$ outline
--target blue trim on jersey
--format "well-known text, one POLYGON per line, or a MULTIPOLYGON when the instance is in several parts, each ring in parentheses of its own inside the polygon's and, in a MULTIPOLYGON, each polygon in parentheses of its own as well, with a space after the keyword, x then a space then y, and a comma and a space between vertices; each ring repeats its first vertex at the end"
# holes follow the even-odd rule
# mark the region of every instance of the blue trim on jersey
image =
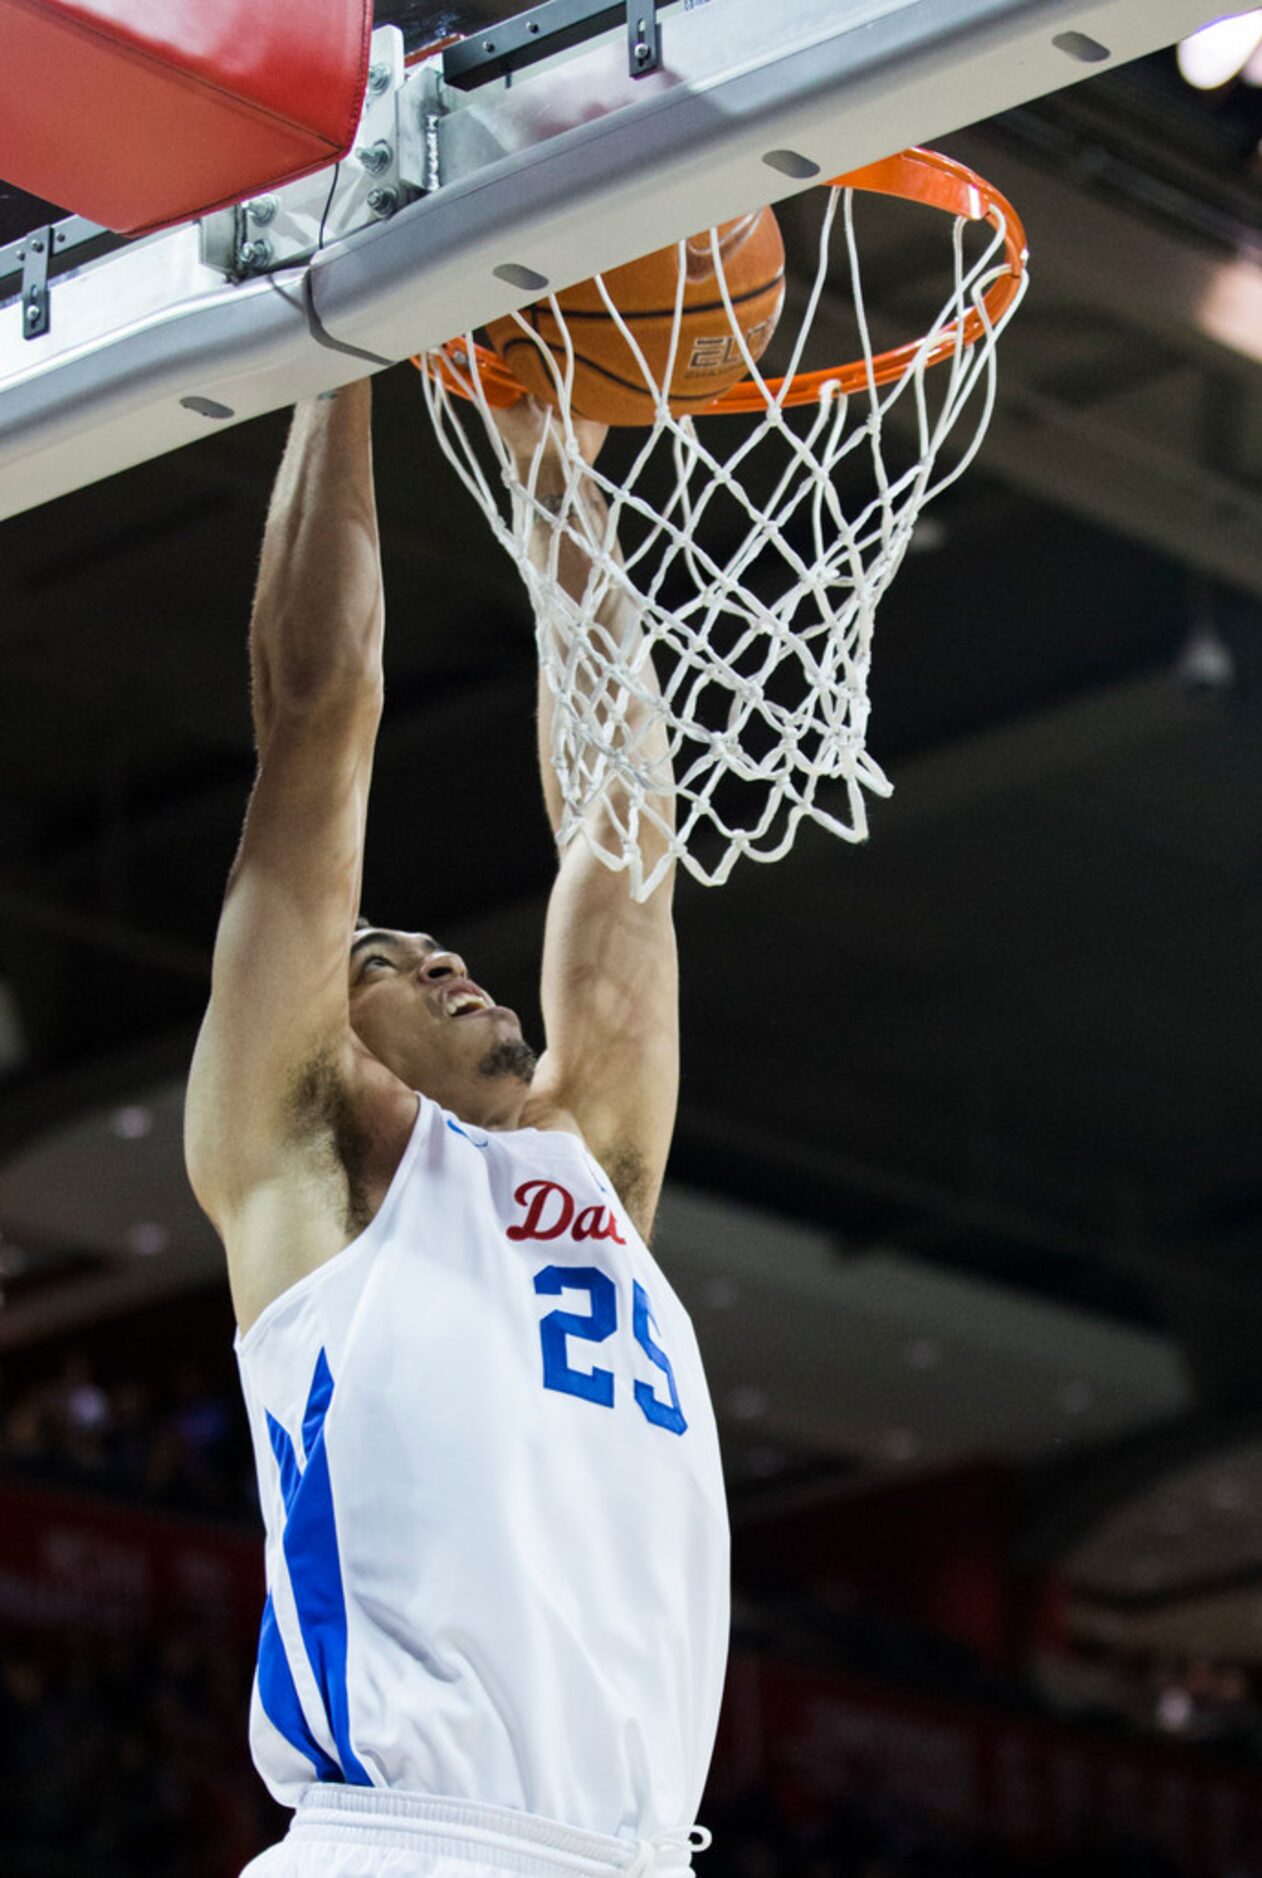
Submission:
POLYGON ((449 1116, 446 1122, 447 1128, 471 1143, 475 1148, 484 1149, 489 1148, 489 1142, 485 1140, 477 1141, 453 1120, 449 1116))
POLYGON ((291 1440, 286 1430, 265 1410, 269 1436, 279 1469, 282 1498, 287 1513, 300 1485, 300 1477, 291 1440))
POLYGON ((266 1599, 260 1631, 258 1658, 258 1686, 261 1705, 269 1720, 290 1746, 311 1762, 316 1778, 328 1782, 342 1782, 342 1773, 312 1736, 303 1712, 276 1619, 273 1599, 270 1592, 266 1599))
POLYGON ((267 1413, 268 1432, 278 1461, 286 1518, 282 1542, 304 1645, 338 1751, 341 1769, 320 1777, 368 1786, 374 1784, 351 1747, 347 1677, 347 1620, 324 1426, 334 1387, 325 1351, 320 1349, 301 1429, 307 1466, 299 1471, 290 1434, 267 1413))
POLYGON ((333 1393, 333 1382, 325 1351, 321 1348, 317 1361, 302 1427, 303 1448, 306 1456, 310 1458, 313 1448, 321 1433, 333 1393))

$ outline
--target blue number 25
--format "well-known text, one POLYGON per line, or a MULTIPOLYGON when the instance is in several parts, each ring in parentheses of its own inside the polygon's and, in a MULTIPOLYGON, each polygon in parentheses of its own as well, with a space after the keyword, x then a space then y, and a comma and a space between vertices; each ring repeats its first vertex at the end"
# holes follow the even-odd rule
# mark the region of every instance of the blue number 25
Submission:
MULTIPOLYGON (((614 1373, 597 1367, 589 1373, 574 1369, 568 1363, 567 1340, 571 1336, 598 1343, 608 1338, 617 1328, 617 1295, 614 1283, 600 1268, 548 1266, 534 1275, 534 1289, 541 1295, 560 1295, 564 1289, 587 1290, 593 1303, 590 1316, 553 1310, 540 1323, 545 1387, 611 1407, 614 1402, 614 1373)), ((670 1402, 660 1400, 647 1382, 634 1383, 634 1398, 648 1421, 679 1435, 687 1429, 669 1359, 653 1339, 650 1326, 656 1328, 646 1291, 637 1281, 633 1285, 633 1336, 650 1360, 664 1373, 670 1393, 670 1402)))

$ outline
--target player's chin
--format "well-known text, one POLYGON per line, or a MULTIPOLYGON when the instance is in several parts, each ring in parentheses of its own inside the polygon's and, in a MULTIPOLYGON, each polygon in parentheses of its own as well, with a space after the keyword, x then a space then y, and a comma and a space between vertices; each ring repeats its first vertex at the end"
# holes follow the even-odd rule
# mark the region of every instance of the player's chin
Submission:
POLYGON ((522 1037, 521 1025, 516 1013, 507 1007, 495 1006, 480 1014, 484 1034, 488 1032, 497 1037, 514 1037, 518 1039, 522 1037))
POLYGON ((513 1013, 505 1012, 503 1022, 482 1026, 481 1046, 476 1059, 476 1071, 481 1078, 508 1077, 527 1084, 531 1081, 537 1064, 536 1054, 523 1039, 518 1021, 513 1013))
POLYGON ((494 1006, 446 1020, 460 1040, 463 1055, 476 1057, 499 1039, 520 1039, 522 1035, 520 1023, 516 1013, 505 1007, 494 1006))

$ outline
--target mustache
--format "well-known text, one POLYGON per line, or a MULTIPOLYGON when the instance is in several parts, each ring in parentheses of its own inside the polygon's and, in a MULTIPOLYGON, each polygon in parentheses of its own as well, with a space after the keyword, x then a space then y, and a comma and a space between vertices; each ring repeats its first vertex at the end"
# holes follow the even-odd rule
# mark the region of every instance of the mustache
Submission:
POLYGON ((478 1075, 488 1078, 511 1077, 528 1085, 532 1080, 538 1061, 536 1054, 524 1041, 505 1039, 492 1046, 478 1064, 478 1075))

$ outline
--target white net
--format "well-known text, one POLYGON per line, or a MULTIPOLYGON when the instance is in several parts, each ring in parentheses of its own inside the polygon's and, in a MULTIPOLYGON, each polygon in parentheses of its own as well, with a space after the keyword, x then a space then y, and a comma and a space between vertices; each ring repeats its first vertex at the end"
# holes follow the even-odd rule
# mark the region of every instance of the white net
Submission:
POLYGON ((674 343, 660 385, 601 282, 602 295, 656 400, 653 427, 624 433, 617 475, 585 461, 572 413, 574 350, 555 299, 565 347, 555 355, 519 315, 520 330, 537 344, 556 389, 558 440, 541 440, 529 465, 506 446, 491 414, 483 360, 469 335, 420 374, 438 440, 520 570, 534 605, 540 662, 553 697, 552 758, 564 799, 561 845, 581 834, 610 869, 628 869, 633 896, 647 899, 676 860, 707 886, 723 883, 740 857, 771 862, 787 854, 804 820, 852 842, 867 838, 866 794, 888 797, 892 786, 867 748, 868 681, 877 605, 905 557, 920 510, 965 470, 981 444, 995 399, 995 341, 1021 294, 992 319, 986 293, 1006 271, 1004 219, 954 218, 952 287, 929 328, 889 383, 879 384, 864 299, 851 187, 813 190, 822 210, 813 274, 789 348, 783 381, 768 380, 748 352, 729 294, 716 234, 713 262, 758 407, 753 415, 674 416, 666 403, 686 278, 681 247, 674 343), (804 362, 821 306, 835 301, 833 249, 844 247, 863 366, 825 379, 810 404, 790 407, 787 387, 804 362), (564 489, 541 497, 544 454, 564 462, 564 489), (959 430, 950 464, 937 469, 943 443, 959 430), (978 337, 966 344, 966 316, 978 337))

